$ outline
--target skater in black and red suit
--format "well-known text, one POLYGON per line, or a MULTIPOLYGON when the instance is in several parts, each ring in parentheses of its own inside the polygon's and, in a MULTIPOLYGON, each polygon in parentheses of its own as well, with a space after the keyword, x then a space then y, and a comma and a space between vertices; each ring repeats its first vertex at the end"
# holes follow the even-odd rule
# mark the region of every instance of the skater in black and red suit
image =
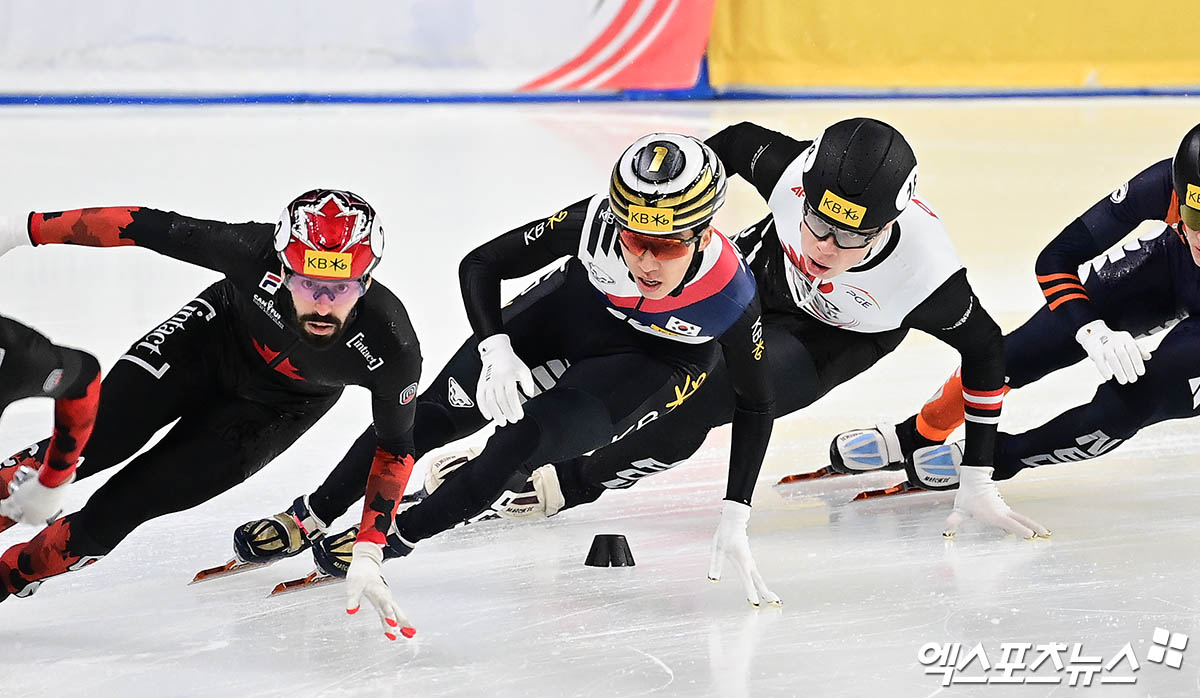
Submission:
POLYGON ((74 476, 81 451, 87 443, 95 422, 100 386, 100 367, 95 358, 86 351, 55 345, 38 332, 10 318, 0 316, 0 415, 12 402, 29 397, 48 397, 54 399, 54 431, 47 443, 36 446, 14 458, 0 464, 0 530, 6 529, 18 522, 43 525, 53 520, 61 511, 62 498, 74 476))
MULTIPOLYGON (((80 479, 123 463, 146 445, 159 429, 178 420, 162 439, 126 465, 95 492, 81 510, 54 522, 31 540, 11 547, 0 558, 0 598, 13 594, 26 595, 47 578, 81 567, 109 554, 133 529, 153 518, 191 508, 242 482, 280 454, 329 410, 348 384, 370 390, 377 443, 370 468, 373 478, 367 501, 399 499, 413 463, 412 431, 421 358, 418 343, 402 302, 370 276, 383 250, 383 230, 371 205, 350 192, 314 189, 288 204, 277 224, 212 222, 142 207, 111 207, 33 214, 0 226, 0 254, 18 245, 73 244, 101 247, 140 246, 226 275, 132 345, 105 377, 95 427, 76 474, 80 479)), ((296 522, 302 533, 320 529, 304 511, 296 522)), ((16 455, 8 469, 32 464, 29 451, 16 455)))

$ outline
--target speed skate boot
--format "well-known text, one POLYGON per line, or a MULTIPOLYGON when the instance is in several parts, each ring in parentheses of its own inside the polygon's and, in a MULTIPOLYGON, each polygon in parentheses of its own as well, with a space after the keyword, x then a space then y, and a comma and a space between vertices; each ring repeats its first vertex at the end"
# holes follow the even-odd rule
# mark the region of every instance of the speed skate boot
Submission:
MULTIPOLYGON (((464 525, 497 518, 512 519, 539 519, 554 515, 564 507, 565 503, 554 465, 545 465, 533 471, 532 475, 514 474, 495 501, 487 508, 458 525, 464 525)), ((426 473, 424 496, 435 491, 440 485, 458 474, 479 452, 475 449, 447 452, 432 458, 426 473)))
POLYGON ((105 555, 109 550, 93 541, 81 532, 71 530, 75 514, 56 521, 45 528, 30 541, 12 546, 0 558, 0 602, 11 595, 20 598, 33 594, 45 579, 90 565, 105 555))
MULTIPOLYGON (((313 556, 317 569, 322 575, 343 578, 345 577, 352 559, 353 547, 357 540, 360 527, 356 525, 339 534, 326 537, 313 545, 313 556)), ((415 544, 404 540, 399 534, 393 521, 383 547, 384 560, 406 556, 415 548, 415 544)))
POLYGON ((465 448, 467 449, 449 451, 439 454, 430 454, 430 460, 426 471, 424 485, 421 491, 420 499, 433 492, 443 483, 458 473, 461 468, 478 455, 479 450, 475 448, 465 448))
MULTIPOLYGON (((487 508, 458 525, 465 525, 495 518, 516 519, 539 519, 554 515, 566 505, 554 466, 546 465, 535 470, 532 475, 515 474, 498 498, 487 508)), ((341 533, 324 539, 313 545, 313 557, 319 571, 326 575, 344 577, 351 561, 353 546, 358 537, 359 527, 355 526, 341 533)), ((475 456, 474 451, 448 453, 431 461, 426 481, 427 490, 434 491, 475 456)), ((393 519, 383 550, 385 560, 406 556, 415 548, 415 544, 404 539, 399 533, 393 519)))
MULTIPOLYGON (((313 546, 313 557, 318 571, 324 576, 345 577, 352 558, 353 545, 357 540, 360 527, 356 525, 338 534, 324 537, 313 546)), ((420 501, 457 474, 459 470, 478 454, 478 449, 469 448, 462 450, 449 451, 438 455, 430 454, 423 487, 419 490, 402 498, 402 504, 420 501)), ((414 548, 399 536, 393 520, 384 549, 384 560, 407 555, 414 548)))
POLYGON ((905 454, 896 426, 888 424, 880 424, 871 428, 850 430, 837 435, 832 441, 830 447, 830 466, 833 471, 843 474, 852 474, 880 470, 900 470, 905 468, 905 454))
POLYGON ((905 464, 909 483, 923 490, 942 490, 957 489, 959 482, 959 467, 962 463, 963 453, 963 442, 943 444, 916 449, 905 464))
POLYGON ((859 501, 927 491, 936 491, 956 489, 959 483, 959 467, 962 462, 962 441, 919 448, 902 464, 908 479, 890 487, 860 492, 852 501, 859 501))
MULTIPOLYGON (((41 461, 37 456, 40 450, 38 445, 34 444, 0 463, 0 500, 9 497, 11 485, 19 472, 24 469, 27 473, 31 471, 35 473, 40 469, 41 461)), ((0 516, 0 532, 13 526, 16 522, 4 516, 0 516)))
POLYGON ((234 547, 237 560, 244 563, 266 563, 293 556, 307 549, 325 536, 327 525, 311 512, 307 494, 296 499, 288 509, 269 518, 247 522, 234 531, 234 547))

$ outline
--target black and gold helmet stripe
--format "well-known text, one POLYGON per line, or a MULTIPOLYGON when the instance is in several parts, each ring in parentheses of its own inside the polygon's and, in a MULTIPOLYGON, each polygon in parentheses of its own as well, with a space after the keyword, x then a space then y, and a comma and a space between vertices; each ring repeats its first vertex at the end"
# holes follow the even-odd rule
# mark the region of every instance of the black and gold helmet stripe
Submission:
POLYGON ((661 133, 644 136, 627 149, 613 169, 609 189, 609 207, 622 226, 652 234, 665 234, 691 229, 711 219, 724 201, 727 178, 722 165, 711 148, 691 136, 661 133), (644 164, 649 153, 656 154, 648 171, 638 172, 639 162, 644 164), (664 161, 670 164, 660 167, 664 161), (672 169, 664 175, 666 168, 672 169))

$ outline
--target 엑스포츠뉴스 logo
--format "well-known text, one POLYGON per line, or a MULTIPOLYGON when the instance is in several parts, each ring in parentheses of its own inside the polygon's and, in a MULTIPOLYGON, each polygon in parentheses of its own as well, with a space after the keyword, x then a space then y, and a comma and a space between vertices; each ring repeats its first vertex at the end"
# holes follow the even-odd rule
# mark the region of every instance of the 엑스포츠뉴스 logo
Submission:
MULTIPOLYGON (((999 652, 989 652, 982 642, 971 646, 959 643, 926 642, 918 651, 917 658, 926 675, 942 675, 941 686, 994 684, 1009 685, 1051 685, 1083 688, 1095 685, 1119 684, 1130 685, 1137 684, 1142 664, 1132 642, 1127 642, 1108 658, 1086 651, 1082 642, 1041 642, 1000 642, 999 652)), ((1177 670, 1181 669, 1189 637, 1157 626, 1153 632, 1151 643, 1144 656, 1144 661, 1177 670)))

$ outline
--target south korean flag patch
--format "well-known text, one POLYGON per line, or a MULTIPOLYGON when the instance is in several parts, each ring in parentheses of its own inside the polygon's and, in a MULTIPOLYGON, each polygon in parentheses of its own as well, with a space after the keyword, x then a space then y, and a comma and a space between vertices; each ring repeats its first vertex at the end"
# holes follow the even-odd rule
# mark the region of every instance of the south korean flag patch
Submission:
POLYGON ((695 337, 699 336, 702 328, 698 325, 680 320, 672 315, 665 325, 667 330, 683 336, 695 337))

